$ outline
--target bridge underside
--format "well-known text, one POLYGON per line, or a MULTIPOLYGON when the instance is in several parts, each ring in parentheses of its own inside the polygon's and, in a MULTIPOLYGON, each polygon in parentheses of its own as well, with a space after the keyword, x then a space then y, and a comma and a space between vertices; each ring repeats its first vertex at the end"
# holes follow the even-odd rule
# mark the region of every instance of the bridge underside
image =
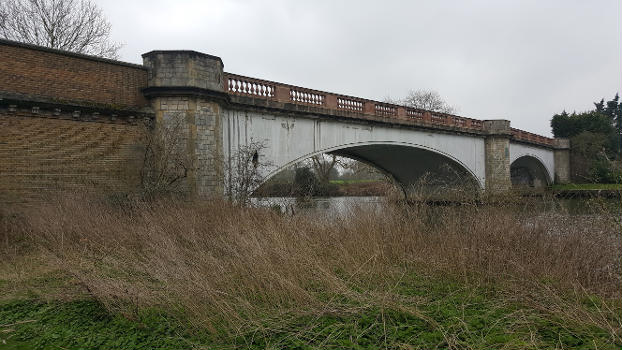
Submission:
POLYGON ((510 169, 512 186, 516 188, 543 188, 552 183, 552 182, 547 170, 539 159, 529 156, 524 156, 515 160, 511 165, 510 169))
POLYGON ((478 184, 474 176, 459 163, 441 154, 420 148, 398 145, 389 145, 375 144, 350 147, 329 152, 333 154, 346 157, 364 162, 373 166, 391 177, 406 191, 439 191, 459 188, 470 190, 475 190, 479 188, 478 184))

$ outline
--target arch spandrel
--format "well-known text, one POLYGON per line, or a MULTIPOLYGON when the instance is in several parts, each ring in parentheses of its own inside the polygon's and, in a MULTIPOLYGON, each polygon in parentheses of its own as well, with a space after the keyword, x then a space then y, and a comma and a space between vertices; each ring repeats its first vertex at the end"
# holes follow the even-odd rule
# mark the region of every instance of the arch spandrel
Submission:
POLYGON ((223 142, 225 158, 238 147, 253 142, 265 142, 266 146, 259 159, 273 165, 265 174, 266 178, 276 174, 279 170, 315 155, 323 153, 345 153, 364 150, 364 154, 350 154, 350 156, 372 156, 372 162, 388 171, 397 173, 395 177, 404 180, 405 176, 399 174, 399 168, 395 166, 382 166, 382 160, 393 157, 396 153, 401 153, 399 165, 404 169, 409 169, 415 174, 418 170, 415 165, 425 168, 425 164, 431 164, 443 160, 459 169, 464 169, 464 173, 473 178, 478 186, 483 189, 485 185, 485 162, 484 139, 477 135, 446 133, 409 128, 402 128, 383 125, 348 122, 265 113, 234 111, 227 111, 223 117, 223 142), (371 150, 364 147, 372 147, 377 150, 385 149, 377 155, 371 150))

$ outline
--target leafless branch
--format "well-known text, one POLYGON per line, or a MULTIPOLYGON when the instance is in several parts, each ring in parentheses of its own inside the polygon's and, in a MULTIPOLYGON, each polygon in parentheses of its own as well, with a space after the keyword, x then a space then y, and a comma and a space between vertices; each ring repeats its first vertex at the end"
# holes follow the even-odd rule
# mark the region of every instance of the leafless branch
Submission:
POLYGON ((110 41, 110 35, 111 25, 105 18, 101 10, 91 0, 1 0, 0 5, 0 36, 7 39, 58 49, 108 58, 116 59, 121 45, 110 41))
POLYGON ((183 119, 176 114, 172 114, 167 117, 165 121, 148 128, 145 133, 145 147, 141 177, 142 187, 145 195, 150 196, 165 194, 183 193, 185 189, 183 185, 183 180, 188 177, 190 171, 194 170, 192 160, 185 148, 185 136, 184 123, 183 119))
POLYGON ((389 97, 385 97, 385 102, 390 103, 397 104, 420 109, 437 112, 452 113, 456 110, 446 102, 443 99, 438 92, 431 90, 425 90, 421 89, 419 90, 411 90, 405 98, 400 100, 395 100, 389 97))
POLYGON ((247 205, 254 190, 258 188, 265 180, 264 175, 267 169, 274 165, 262 157, 263 150, 268 146, 263 142, 254 141, 246 145, 240 146, 231 156, 225 170, 228 196, 236 203, 240 205, 247 205))

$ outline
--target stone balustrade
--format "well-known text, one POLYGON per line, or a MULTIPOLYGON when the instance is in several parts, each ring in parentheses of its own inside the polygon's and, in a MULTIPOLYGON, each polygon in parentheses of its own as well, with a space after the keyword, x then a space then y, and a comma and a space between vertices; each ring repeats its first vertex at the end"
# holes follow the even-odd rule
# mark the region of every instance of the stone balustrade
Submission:
MULTIPOLYGON (((247 77, 230 73, 224 73, 225 92, 232 95, 246 96, 256 98, 263 98, 280 102, 314 106, 330 110, 352 112, 359 114, 399 120, 411 120, 423 125, 449 127, 467 132, 480 132, 484 130, 483 121, 439 112, 435 112, 388 103, 326 92, 280 83, 247 77)), ((511 129, 512 138, 517 141, 549 146, 553 146, 553 139, 516 129, 511 129)))

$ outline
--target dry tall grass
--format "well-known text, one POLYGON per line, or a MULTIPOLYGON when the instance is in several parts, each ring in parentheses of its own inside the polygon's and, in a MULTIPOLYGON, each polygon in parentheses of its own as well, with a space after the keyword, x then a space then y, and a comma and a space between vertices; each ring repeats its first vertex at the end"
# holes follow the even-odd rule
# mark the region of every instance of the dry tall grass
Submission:
POLYGON ((143 307, 158 306, 216 334, 241 332, 266 321, 265 317, 276 317, 299 313, 319 314, 336 309, 345 310, 351 304, 337 301, 347 299, 358 305, 376 305, 399 299, 392 287, 407 273, 446 275, 479 283, 492 283, 507 291, 508 300, 518 299, 546 312, 560 313, 608 329, 617 342, 622 336, 619 306, 605 301, 620 297, 622 276, 622 237, 619 231, 619 217, 606 212, 596 215, 570 216, 559 209, 539 214, 532 205, 443 207, 387 205, 382 210, 354 209, 348 216, 338 219, 315 215, 286 216, 269 210, 235 207, 225 202, 189 203, 166 201, 151 203, 134 202, 117 205, 90 199, 66 197, 51 203, 28 208, 19 227, 35 243, 45 248, 68 271, 75 275, 91 293, 111 309, 129 314, 143 307), (598 311, 580 307, 586 297, 595 298, 598 311))

